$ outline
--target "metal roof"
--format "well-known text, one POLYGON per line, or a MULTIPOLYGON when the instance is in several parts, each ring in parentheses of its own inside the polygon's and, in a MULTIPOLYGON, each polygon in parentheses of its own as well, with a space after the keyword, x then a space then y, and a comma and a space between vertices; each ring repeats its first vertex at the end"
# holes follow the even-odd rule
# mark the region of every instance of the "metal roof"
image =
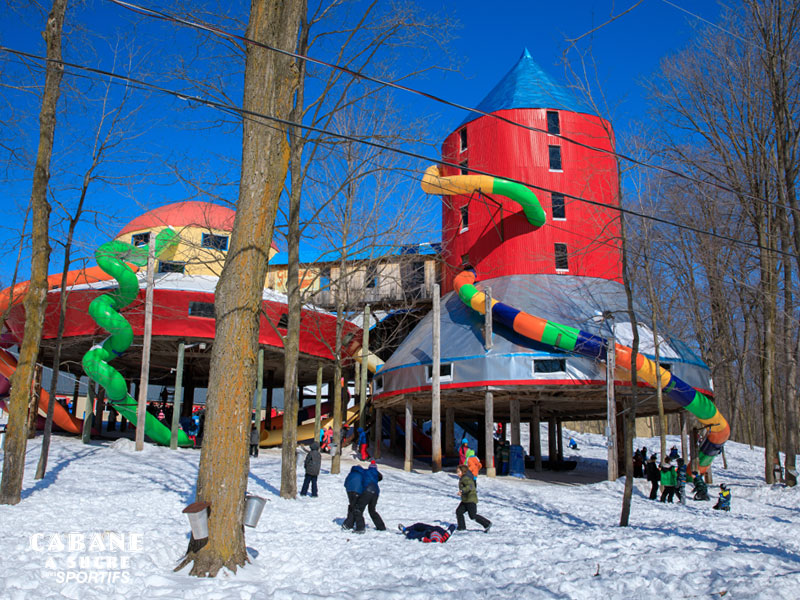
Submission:
MULTIPOLYGON (((564 87, 555 82, 533 59, 527 48, 525 48, 518 62, 489 93, 476 108, 486 113, 492 113, 503 109, 547 108, 565 110, 576 112, 590 112, 586 106, 564 87)), ((459 126, 460 127, 482 115, 470 113, 459 126)))

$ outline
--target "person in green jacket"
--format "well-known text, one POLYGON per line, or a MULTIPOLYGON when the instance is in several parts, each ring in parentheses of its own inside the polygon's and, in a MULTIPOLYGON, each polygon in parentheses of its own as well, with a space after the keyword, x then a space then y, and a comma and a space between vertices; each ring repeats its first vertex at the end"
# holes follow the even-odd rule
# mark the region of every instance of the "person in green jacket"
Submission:
POLYGON ((661 470, 661 482, 663 489, 660 501, 665 502, 673 503, 673 499, 676 491, 678 479, 676 470, 674 466, 672 466, 670 461, 668 458, 662 463, 661 470))
POLYGON ((466 465, 458 465, 459 485, 459 494, 461 501, 456 510, 457 524, 457 530, 461 531, 466 529, 464 513, 467 513, 471 519, 476 521, 484 528, 484 532, 488 533, 492 524, 489 520, 477 513, 477 507, 478 499, 476 482, 469 469, 466 465))

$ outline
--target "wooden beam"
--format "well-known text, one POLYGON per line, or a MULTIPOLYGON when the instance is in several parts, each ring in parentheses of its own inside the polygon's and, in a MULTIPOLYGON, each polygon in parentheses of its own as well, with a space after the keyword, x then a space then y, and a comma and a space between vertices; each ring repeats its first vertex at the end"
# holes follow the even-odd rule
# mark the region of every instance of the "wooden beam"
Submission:
POLYGON ((520 400, 517 398, 512 398, 510 404, 510 414, 511 436, 511 445, 520 445, 520 437, 521 439, 520 430, 520 400))
POLYGON ((485 393, 484 420, 485 453, 484 457, 487 477, 496 477, 496 470, 494 462, 494 439, 493 435, 494 421, 494 403, 492 391, 487 390, 485 393))
POLYGON ((541 418, 540 417, 540 407, 539 403, 535 403, 533 407, 532 413, 530 437, 531 451, 534 457, 534 468, 536 472, 542 472, 542 467, 541 440, 540 429, 541 418))
POLYGON ((413 456, 413 447, 412 443, 413 429, 413 406, 410 398, 407 398, 405 405, 405 449, 404 470, 410 472, 412 468, 413 456))
POLYGON ((431 425, 432 453, 431 466, 434 473, 441 471, 442 467, 441 422, 440 367, 440 321, 441 317, 439 297, 439 285, 435 283, 433 293, 432 332, 432 348, 433 352, 432 365, 431 410, 431 425))

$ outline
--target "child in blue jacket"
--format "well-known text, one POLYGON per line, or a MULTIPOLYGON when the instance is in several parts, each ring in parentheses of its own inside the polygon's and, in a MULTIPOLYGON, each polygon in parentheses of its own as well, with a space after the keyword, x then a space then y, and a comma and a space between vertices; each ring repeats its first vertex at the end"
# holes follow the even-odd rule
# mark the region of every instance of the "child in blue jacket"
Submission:
POLYGON ((717 504, 715 504, 713 508, 716 510, 730 511, 731 493, 727 485, 723 483, 719 485, 720 489, 719 498, 717 504))

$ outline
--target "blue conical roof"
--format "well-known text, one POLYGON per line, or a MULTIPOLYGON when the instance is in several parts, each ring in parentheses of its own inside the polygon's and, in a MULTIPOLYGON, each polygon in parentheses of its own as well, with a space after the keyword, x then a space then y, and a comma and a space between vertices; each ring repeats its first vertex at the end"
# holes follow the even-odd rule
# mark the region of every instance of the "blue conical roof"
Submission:
MULTIPOLYGON (((586 112, 586 107, 563 87, 550 78, 532 58, 526 47, 518 62, 489 93, 477 107, 478 110, 489 113, 504 109, 533 108, 548 108, 580 112, 586 112)), ((479 113, 469 113, 459 127, 480 117, 479 113)))

